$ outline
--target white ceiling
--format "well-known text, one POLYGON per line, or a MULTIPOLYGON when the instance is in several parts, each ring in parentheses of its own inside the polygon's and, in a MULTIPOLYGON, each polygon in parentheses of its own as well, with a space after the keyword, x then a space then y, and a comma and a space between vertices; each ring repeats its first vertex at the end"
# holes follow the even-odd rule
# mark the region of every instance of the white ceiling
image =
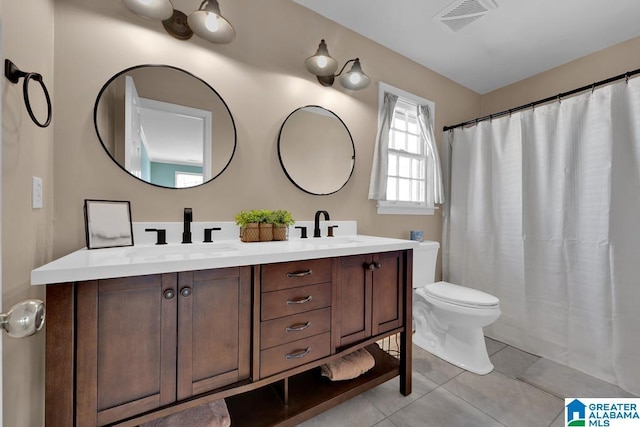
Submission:
MULTIPOLYGON (((640 35, 640 0, 495 0, 498 7, 455 33, 433 17, 453 2, 449 0, 292 0, 298 3, 479 93, 483 94, 640 35)), ((330 54, 332 44, 331 35, 327 33, 326 38, 330 54)), ((366 58, 362 57, 361 62, 366 73, 366 58)))

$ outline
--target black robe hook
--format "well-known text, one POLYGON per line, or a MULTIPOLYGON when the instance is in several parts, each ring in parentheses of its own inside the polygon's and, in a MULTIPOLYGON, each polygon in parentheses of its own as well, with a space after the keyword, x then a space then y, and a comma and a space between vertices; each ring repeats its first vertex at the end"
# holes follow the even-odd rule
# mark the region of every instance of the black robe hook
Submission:
POLYGON ((10 82, 17 84, 20 78, 24 78, 23 89, 23 95, 27 111, 33 122, 39 127, 44 128, 50 124, 52 117, 52 109, 51 100, 47 89, 43 81, 42 75, 38 73, 28 73, 21 70, 11 61, 9 59, 5 59, 5 75, 10 82), (35 116, 32 110, 29 98, 28 85, 30 80, 34 80, 38 82, 42 88, 47 102, 47 119, 44 123, 40 123, 35 116))

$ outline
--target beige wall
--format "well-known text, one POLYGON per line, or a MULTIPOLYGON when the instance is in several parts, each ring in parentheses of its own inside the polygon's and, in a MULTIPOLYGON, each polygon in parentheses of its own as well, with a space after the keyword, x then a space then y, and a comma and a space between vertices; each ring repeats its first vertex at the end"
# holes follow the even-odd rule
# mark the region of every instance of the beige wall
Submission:
POLYGON ((486 94, 481 98, 481 115, 485 116, 549 97, 627 72, 640 68, 640 36, 609 48, 573 61, 548 71, 486 94))
MULTIPOLYGON (((331 54, 341 62, 359 55, 365 70, 375 83, 380 80, 435 101, 437 127, 476 116, 480 106, 479 95, 318 15, 287 0, 253 1, 243 0, 221 2, 222 13, 235 25, 237 36, 232 44, 214 45, 196 37, 186 42, 177 40, 166 34, 160 24, 139 18, 126 10, 120 2, 97 0, 57 0, 56 5, 56 91, 63 95, 56 99, 55 214, 56 221, 54 255, 60 256, 84 246, 82 203, 84 198, 131 199, 133 221, 181 221, 183 207, 193 207, 195 221, 231 220, 240 209, 289 209, 297 219, 311 219, 317 209, 327 209, 335 220, 358 219, 361 232, 407 238, 410 229, 424 229, 427 238, 439 240, 441 225, 440 216, 424 217, 377 216, 374 202, 367 201, 367 195, 377 112, 377 88, 375 84, 366 90, 348 93, 339 86, 332 88, 321 87, 304 68, 304 59, 314 53, 321 38, 326 38, 331 54), (216 180, 201 187, 178 191, 152 187, 131 178, 111 162, 98 142, 93 128, 92 111, 96 95, 106 80, 124 68, 143 63, 164 63, 181 67, 202 78, 218 91, 228 104, 236 122, 238 145, 235 157, 228 169, 216 180), (349 126, 356 148, 355 174, 343 190, 331 196, 312 196, 302 192, 289 182, 279 165, 276 147, 279 127, 291 111, 307 104, 317 104, 334 111, 349 126)), ((193 1, 173 1, 176 8, 187 11, 194 7, 193 1)))
MULTIPOLYGON (((7 310, 15 303, 23 299, 33 297, 44 299, 44 288, 30 286, 29 277, 32 269, 51 260, 53 225, 53 168, 54 124, 45 129, 38 128, 28 116, 22 97, 22 79, 17 86, 9 82, 3 75, 2 160, 2 263, 3 310, 7 310), (31 176, 42 177, 44 185, 44 209, 31 209, 31 176)), ((43 425, 44 413, 44 333, 23 340, 3 336, 3 426, 22 427, 43 425)), ((10 59, 22 70, 40 72, 55 103, 53 67, 53 0, 36 1, 4 1, 2 7, 2 42, 3 56, 10 59)), ((35 89, 32 101, 36 116, 43 122, 46 117, 46 106, 35 89)))

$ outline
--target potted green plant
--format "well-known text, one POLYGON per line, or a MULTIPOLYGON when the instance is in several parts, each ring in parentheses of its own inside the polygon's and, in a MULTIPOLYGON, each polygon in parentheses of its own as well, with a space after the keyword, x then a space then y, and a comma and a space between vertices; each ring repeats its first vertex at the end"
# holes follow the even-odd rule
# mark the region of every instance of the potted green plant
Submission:
POLYGON ((273 227, 272 216, 271 211, 267 210, 256 210, 255 213, 258 218, 259 228, 259 241, 269 241, 273 240, 273 227))
POLYGON ((240 226, 240 237, 242 242, 255 242, 260 240, 259 231, 259 224, 262 218, 258 211, 254 210, 248 211, 243 210, 235 216, 236 225, 240 226))
POLYGON ((291 213, 285 210, 276 210, 271 213, 271 221, 274 225, 273 232, 273 240, 287 240, 287 231, 289 226, 294 224, 295 221, 291 213))

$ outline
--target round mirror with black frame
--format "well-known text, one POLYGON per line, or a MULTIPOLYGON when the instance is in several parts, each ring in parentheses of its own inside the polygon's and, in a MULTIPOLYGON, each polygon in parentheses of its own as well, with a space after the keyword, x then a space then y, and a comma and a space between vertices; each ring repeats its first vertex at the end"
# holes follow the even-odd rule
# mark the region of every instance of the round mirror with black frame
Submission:
POLYGON ((281 165, 288 179, 300 189, 310 194, 317 195, 327 195, 335 193, 343 188, 349 180, 353 173, 355 161, 355 148, 352 137, 345 123, 333 112, 320 106, 308 105, 295 110, 286 118, 281 127, 278 139, 278 154, 281 165))
POLYGON ((152 185, 168 188, 184 188, 198 186, 216 178, 229 166, 235 152, 237 137, 235 123, 228 106, 216 90, 199 77, 179 68, 166 65, 147 65, 135 66, 124 70, 111 77, 100 90, 94 108, 94 122, 97 135, 105 150, 114 162, 131 175, 152 185))

